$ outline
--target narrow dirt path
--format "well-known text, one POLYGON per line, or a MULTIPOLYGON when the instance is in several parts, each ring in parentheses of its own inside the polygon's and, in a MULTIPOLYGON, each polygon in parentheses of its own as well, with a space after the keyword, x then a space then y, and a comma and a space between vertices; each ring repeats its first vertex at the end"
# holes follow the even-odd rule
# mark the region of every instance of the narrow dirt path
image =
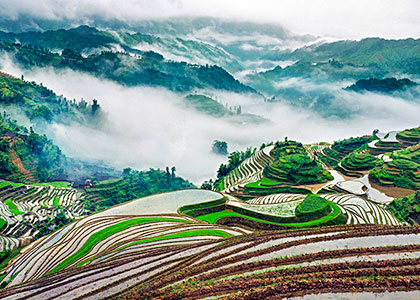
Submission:
POLYGON ((10 143, 10 150, 9 154, 10 158, 11 159, 13 164, 18 168, 19 172, 23 174, 25 178, 31 181, 32 182, 36 182, 36 181, 33 176, 31 171, 27 170, 24 166, 23 163, 20 158, 17 154, 15 150, 13 148, 14 139, 9 139, 10 143))

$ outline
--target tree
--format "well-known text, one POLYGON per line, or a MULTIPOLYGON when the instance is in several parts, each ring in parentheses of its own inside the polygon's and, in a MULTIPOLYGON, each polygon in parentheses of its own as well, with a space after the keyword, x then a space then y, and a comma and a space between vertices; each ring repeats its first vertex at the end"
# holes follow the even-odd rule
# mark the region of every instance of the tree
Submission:
POLYGON ((201 186, 200 188, 202 189, 211 190, 212 190, 213 186, 213 180, 211 179, 208 181, 204 181, 201 186))
POLYGON ((132 171, 132 169, 130 168, 124 168, 122 174, 123 177, 128 177, 132 171))
POLYGON ((168 165, 166 168, 166 180, 168 185, 170 184, 171 176, 171 175, 168 165))
POLYGON ((228 147, 227 142, 224 141, 214 140, 212 148, 212 151, 217 154, 226 156, 227 154, 228 156, 228 147))
POLYGON ((99 106, 98 101, 97 99, 93 99, 93 105, 92 103, 91 109, 92 115, 96 115, 100 108, 100 104, 99 106))
POLYGON ((176 168, 174 165, 171 169, 171 178, 174 179, 175 179, 176 176, 175 171, 176 173, 176 168))

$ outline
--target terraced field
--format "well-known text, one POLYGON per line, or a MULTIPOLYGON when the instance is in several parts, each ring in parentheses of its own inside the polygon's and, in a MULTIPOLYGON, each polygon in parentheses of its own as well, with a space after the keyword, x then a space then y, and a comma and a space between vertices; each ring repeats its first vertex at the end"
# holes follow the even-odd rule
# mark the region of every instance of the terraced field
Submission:
POLYGON ((0 230, 0 252, 8 249, 12 250, 30 242, 39 230, 34 226, 48 219, 47 218, 53 219, 59 212, 64 213, 67 218, 76 219, 85 214, 83 198, 83 194, 72 188, 57 188, 52 185, 40 185, 36 186, 32 185, 14 184, 6 182, 1 182, 0 193, 0 219, 5 221, 0 230))
MULTIPOLYGON (((190 219, 171 216, 160 216, 174 220, 158 220, 140 224, 130 229, 134 232, 132 240, 127 232, 122 231, 95 248, 90 255, 71 263, 77 267, 67 266, 59 271, 41 276, 39 275, 58 263, 59 252, 49 265, 41 259, 37 265, 41 266, 40 271, 19 272, 6 289, 0 292, 1 299, 95 299, 107 297, 114 299, 201 299, 217 296, 226 299, 265 299, 318 293, 370 291, 391 291, 416 290, 420 288, 420 283, 416 276, 420 266, 420 231, 419 227, 399 226, 355 225, 336 226, 317 229, 239 235, 236 231, 196 223, 190 219), (210 230, 197 238, 169 236, 181 232, 189 232, 194 236, 194 230, 203 230, 204 226, 210 230), (37 279, 22 285, 26 275, 37 279), (138 242, 133 244, 134 235, 138 242)), ((46 241, 34 246, 26 255, 36 252, 46 241)), ((12 265, 18 271, 20 259, 12 265)), ((110 224, 116 221, 107 220, 110 224)), ((21 269, 29 269, 23 265, 21 269)))
MULTIPOLYGON (((79 291, 74 290, 74 285, 69 285, 68 293, 65 297, 71 297, 77 293, 89 290, 89 279, 94 287, 97 282, 91 280, 105 280, 109 284, 122 281, 126 274, 128 282, 136 283, 137 278, 133 280, 132 275, 144 269, 144 265, 161 265, 162 269, 168 268, 175 262, 200 250, 216 245, 226 238, 244 234, 243 230, 200 222, 190 217, 178 215, 174 209, 179 203, 186 204, 220 198, 220 194, 214 192, 199 190, 189 190, 157 195, 135 200, 112 208, 76 221, 46 237, 35 242, 4 271, 3 282, 8 282, 12 286, 39 279, 46 275, 76 269, 90 269, 92 265, 111 264, 120 261, 111 271, 96 273, 93 277, 86 275, 93 273, 89 270, 82 281, 88 284, 79 291), (147 214, 151 210, 145 205, 148 201, 153 202, 163 211, 169 213, 157 214, 147 214), (154 259, 148 258, 142 261, 141 257, 161 251, 154 259), (185 254, 181 253, 183 249, 188 249, 185 254), (114 272, 114 276, 108 276, 114 272), (133 272, 136 267, 140 268, 133 272)), ((45 297, 54 295, 54 291, 48 290, 45 297)), ((60 286, 61 294, 66 288, 60 286)))
POLYGON ((264 168, 274 159, 270 156, 270 152, 275 146, 268 146, 263 149, 259 151, 254 155, 244 161, 233 171, 229 175, 224 178, 223 184, 224 188, 223 192, 230 193, 234 192, 240 187, 242 187, 248 183, 257 181, 261 179, 264 168))
POLYGON ((370 177, 380 184, 386 186, 397 186, 414 190, 420 189, 420 144, 416 144, 403 150, 393 152, 390 156, 391 160, 373 169, 370 173, 370 177))
POLYGON ((415 144, 420 143, 420 127, 415 128, 409 129, 399 132, 396 136, 396 137, 400 142, 401 143, 406 146, 410 146, 415 144))
MULTIPOLYGON (((397 225, 401 223, 380 205, 367 199, 350 194, 340 193, 335 193, 331 194, 320 194, 320 196, 336 204, 343 212, 347 217, 347 224, 380 224, 397 225)), ((256 198, 248 201, 248 203, 264 205, 270 204, 283 203, 302 201, 305 196, 297 194, 275 194, 267 196, 256 198)))
MULTIPOLYGON (((330 148, 326 145, 306 146, 296 142, 286 142, 263 148, 244 161, 223 179, 224 191, 187 190, 158 194, 126 202, 77 220, 28 246, 0 272, 0 285, 7 287, 0 291, 0 299, 205 299, 209 298, 232 299, 273 299, 304 296, 320 293, 333 298, 347 292, 379 293, 392 292, 394 297, 403 297, 405 290, 420 298, 420 227, 407 225, 397 220, 385 207, 393 198, 381 198, 380 192, 371 187, 365 167, 386 163, 370 154, 367 145, 370 138, 356 138, 343 141, 330 148), (349 171, 362 172, 362 178, 348 181, 336 171, 331 171, 333 180, 318 184, 314 193, 303 187, 273 180, 264 175, 272 164, 289 164, 293 159, 280 162, 281 158, 294 155, 309 156, 310 169, 296 170, 295 174, 314 175, 313 170, 325 172, 326 163, 319 164, 319 156, 328 149, 340 153, 340 160, 349 171)), ((77 208, 77 198, 82 202, 84 196, 69 188, 0 185, 0 211, 4 211, 5 229, 12 223, 47 209, 60 211, 64 206, 77 208)), ((389 154, 391 160, 387 164, 396 164, 400 159, 417 164, 419 148, 415 145, 406 150, 389 154)), ((11 236, 3 244, 23 246, 23 242, 11 236)), ((67 213, 78 213, 76 208, 67 213)))

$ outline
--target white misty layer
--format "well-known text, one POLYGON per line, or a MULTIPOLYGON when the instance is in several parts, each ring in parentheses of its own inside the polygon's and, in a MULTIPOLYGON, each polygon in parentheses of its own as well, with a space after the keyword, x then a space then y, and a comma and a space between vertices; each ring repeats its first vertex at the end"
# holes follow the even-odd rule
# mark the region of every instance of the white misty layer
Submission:
POLYGON ((120 169, 129 166, 139 169, 155 168, 175 165, 179 174, 199 185, 205 180, 214 176, 220 163, 225 162, 226 158, 211 153, 212 141, 223 140, 228 142, 230 152, 251 146, 259 146, 263 142, 282 139, 286 136, 306 143, 337 140, 345 136, 359 136, 373 131, 372 125, 388 130, 413 127, 418 124, 418 112, 420 107, 418 102, 380 95, 356 95, 341 90, 342 86, 336 87, 320 86, 308 80, 296 83, 304 88, 320 88, 335 93, 340 107, 351 112, 359 106, 365 109, 353 114, 344 122, 340 119, 326 119, 306 108, 297 109, 281 100, 276 103, 264 102, 261 96, 239 94, 215 91, 218 102, 230 105, 242 105, 242 111, 261 116, 271 121, 271 123, 249 126, 231 124, 224 119, 211 117, 182 106, 182 95, 157 88, 135 87, 126 87, 82 73, 69 70, 56 71, 49 69, 20 70, 9 57, 3 56, 0 61, 3 70, 17 76, 23 73, 28 80, 37 82, 70 99, 98 99, 102 109, 106 113, 107 123, 99 128, 86 127, 75 124, 70 125, 54 124, 45 131, 63 150, 68 155, 92 161, 101 161, 120 169))

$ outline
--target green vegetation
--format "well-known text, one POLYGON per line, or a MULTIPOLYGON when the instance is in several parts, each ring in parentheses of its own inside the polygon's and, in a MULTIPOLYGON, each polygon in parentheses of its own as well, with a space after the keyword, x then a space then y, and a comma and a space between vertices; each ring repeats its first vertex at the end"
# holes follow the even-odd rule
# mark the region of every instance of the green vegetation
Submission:
POLYGON ((412 87, 418 84, 406 78, 402 79, 398 79, 391 77, 393 78, 377 79, 378 78, 363 79, 359 80, 355 83, 345 89, 358 92, 369 91, 376 92, 387 93, 404 90, 407 88, 412 87))
POLYGON ((4 219, 0 218, 0 231, 3 227, 3 226, 7 224, 7 223, 4 219))
POLYGON ((263 180, 258 184, 263 186, 266 182, 269 185, 295 185, 319 183, 326 182, 329 180, 333 179, 327 170, 324 170, 322 166, 315 159, 311 159, 307 154, 305 149, 301 143, 290 141, 285 142, 277 142, 274 149, 271 154, 275 159, 275 161, 264 169, 263 176, 271 181, 263 180))
POLYGON ((312 192, 307 189, 302 188, 298 188, 287 185, 279 185, 281 186, 273 185, 261 185, 262 180, 257 181, 246 184, 242 194, 235 195, 237 197, 244 200, 253 198, 259 196, 263 196, 278 193, 290 193, 309 194, 312 192))
MULTIPOLYGON (((266 220, 259 218, 254 217, 232 211, 222 210, 224 211, 215 212, 197 217, 197 219, 208 222, 214 224, 219 220, 224 218, 233 217, 238 217, 248 219, 253 221, 275 225, 286 227, 292 227, 301 228, 306 227, 319 226, 326 223, 331 221, 337 218, 341 215, 341 211, 333 202, 328 202, 332 209, 331 213, 325 216, 318 219, 313 220, 304 222, 292 223, 280 223, 266 220)), ((343 220, 339 220, 340 224, 343 220)))
POLYGON ((181 207, 178 209, 179 213, 183 214, 188 216, 195 217, 213 212, 220 211, 224 209, 225 209, 226 198, 222 198, 217 200, 206 202, 195 204, 188 205, 181 207))
POLYGON ((15 214, 16 215, 24 214, 24 212, 20 211, 17 206, 13 203, 11 199, 8 199, 4 201, 4 204, 7 205, 11 213, 15 214))
MULTIPOLYGON (((16 248, 18 249, 11 250, 9 249, 0 253, 0 273, 8 264, 8 262, 18 255, 21 252, 22 248, 16 248)), ((3 288, 5 286, 0 286, 0 288, 3 288)))
POLYGON ((372 141, 375 138, 372 136, 366 136, 362 137, 352 137, 347 139, 336 141, 333 144, 330 148, 325 148, 323 151, 324 154, 317 154, 317 157, 323 162, 330 166, 335 168, 341 160, 353 152, 359 152, 367 147, 368 143, 372 141))
POLYGON ((83 57, 79 52, 68 49, 64 49, 61 55, 48 50, 28 45, 12 44, 5 42, 0 42, 0 51, 13 55, 16 61, 20 66, 25 68, 42 67, 52 67, 58 69, 69 68, 76 71, 86 72, 96 76, 106 78, 128 86, 136 86, 140 85, 164 87, 174 91, 185 92, 198 88, 204 88, 224 90, 236 92, 246 92, 255 93, 254 89, 244 85, 238 81, 230 74, 222 68, 215 65, 211 66, 207 65, 203 66, 188 64, 184 62, 166 61, 162 55, 151 51, 142 53, 140 58, 131 56, 129 53, 118 52, 103 52, 99 54, 93 54, 87 57, 83 57))
POLYGON ((60 208, 59 202, 60 198, 58 197, 57 197, 53 200, 53 204, 55 206, 53 207, 60 208))
POLYGON ((284 68, 278 67, 272 70, 263 73, 257 74, 257 78, 261 81, 266 80, 271 80, 278 81, 285 77, 313 77, 321 74, 325 77, 331 80, 348 79, 382 78, 393 76, 395 73, 406 74, 419 74, 420 66, 420 55, 418 51, 419 39, 410 39, 387 40, 380 38, 368 38, 358 41, 351 41, 347 40, 310 46, 301 48, 286 56, 284 53, 274 52, 266 56, 274 60, 280 60, 285 59, 299 61, 290 66, 284 68))
POLYGON ((188 95, 185 99, 186 104, 191 107, 199 111, 210 115, 216 117, 221 117, 226 116, 233 115, 234 113, 224 106, 216 101, 206 96, 202 95, 188 95))
POLYGON ((236 168, 244 161, 248 158, 255 154, 256 150, 256 148, 249 147, 244 151, 239 151, 231 152, 229 155, 227 164, 221 164, 217 172, 217 179, 214 184, 216 188, 220 186, 220 182, 223 181, 223 178, 236 168))
POLYGON ((56 188, 65 188, 70 187, 71 183, 70 182, 62 181, 51 181, 53 182, 39 183, 35 183, 31 185, 36 186, 52 186, 56 188))
POLYGON ((213 153, 222 155, 227 156, 228 154, 228 147, 226 142, 224 141, 215 140, 213 143, 212 150, 213 153))
POLYGON ((2 181, 1 183, 0 181, 0 188, 11 186, 11 183, 6 181, 2 181))
POLYGON ((350 170, 368 170, 382 164, 382 161, 376 157, 368 153, 362 152, 353 152, 345 157, 342 161, 342 166, 347 169, 350 170))
POLYGON ((93 105, 83 100, 77 103, 75 100, 70 100, 62 96, 58 96, 51 90, 45 87, 41 84, 26 81, 9 76, 0 76, 0 102, 5 105, 21 109, 30 120, 37 121, 41 120, 48 122, 54 121, 68 124, 71 122, 93 122, 97 115, 93 112, 93 105))
POLYGON ((416 190, 420 188, 420 145, 415 145, 399 151, 393 152, 391 155, 392 161, 383 164, 373 169, 370 173, 370 178, 383 185, 394 185, 400 187, 416 190))
POLYGON ((388 205, 386 209, 390 211, 398 220, 402 222, 406 222, 413 225, 415 221, 418 224, 420 224, 420 191, 415 192, 417 193, 413 193, 413 194, 403 198, 395 199, 388 205))
POLYGON ((48 216, 47 219, 42 221, 38 223, 35 223, 33 227, 38 230, 38 232, 35 236, 36 239, 51 233, 56 230, 72 222, 73 220, 69 218, 68 219, 65 214, 62 210, 52 219, 48 216))
POLYGON ((194 230, 184 231, 172 234, 145 239, 133 242, 123 246, 117 249, 118 250, 123 249, 130 246, 143 243, 156 241, 170 239, 186 237, 203 236, 209 235, 212 236, 229 237, 233 235, 220 230, 210 229, 204 229, 202 230, 194 230))
POLYGON ((65 176, 66 168, 70 162, 62 153, 60 149, 49 140, 46 136, 35 133, 32 129, 28 130, 24 127, 20 126, 5 113, 0 115, 0 177, 16 182, 22 182, 31 183, 39 181, 46 181, 58 176, 65 176))
POLYGON ((43 48, 54 49, 70 49, 76 51, 82 51, 91 48, 100 48, 112 43, 117 43, 118 39, 110 33, 102 31, 86 26, 79 26, 79 27, 66 30, 47 31, 43 32, 35 31, 19 33, 5 32, 0 32, 0 39, 9 43, 13 43, 17 40, 24 44, 29 44, 43 48))
POLYGON ((175 174, 176 168, 172 166, 171 170, 167 167, 165 172, 159 169, 150 169, 147 171, 136 171, 129 168, 124 169, 122 176, 120 180, 115 180, 99 182, 92 188, 85 189, 87 196, 86 208, 92 211, 96 211, 104 209, 114 205, 119 204, 134 199, 158 193, 178 190, 192 188, 196 188, 193 184, 175 174))
POLYGON ((90 252, 96 244, 114 234, 118 232, 126 229, 132 226, 148 223, 155 222, 179 222, 188 223, 191 221, 180 219, 171 218, 153 217, 145 217, 141 218, 134 218, 124 221, 118 223, 107 227, 91 235, 85 243, 77 252, 70 256, 55 267, 48 273, 53 273, 58 271, 68 266, 90 252))
POLYGON ((331 147, 334 150, 340 153, 344 154, 345 153, 349 153, 358 150, 362 150, 364 146, 368 146, 366 145, 374 139, 374 137, 372 136, 364 136, 362 137, 357 137, 353 138, 353 137, 346 139, 338 141, 335 141, 331 147))
POLYGON ((324 214, 324 211, 330 211, 329 207, 330 203, 326 199, 313 194, 310 194, 305 197, 304 201, 301 202, 296 208, 296 216, 308 216, 306 215, 316 216, 324 214))
POLYGON ((400 132, 397 134, 397 138, 402 140, 405 141, 409 142, 413 144, 416 143, 420 143, 420 127, 415 128, 409 129, 400 132))

